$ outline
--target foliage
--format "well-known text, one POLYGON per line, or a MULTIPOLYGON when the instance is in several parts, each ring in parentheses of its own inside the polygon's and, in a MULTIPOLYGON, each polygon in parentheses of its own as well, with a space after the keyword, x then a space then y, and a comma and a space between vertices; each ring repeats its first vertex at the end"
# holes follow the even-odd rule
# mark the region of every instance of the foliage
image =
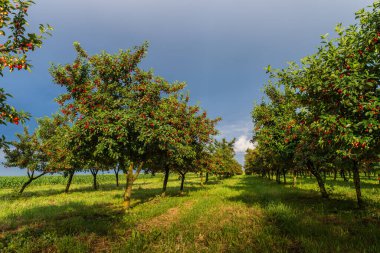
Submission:
POLYGON ((13 141, 10 143, 12 147, 7 147, 4 149, 5 157, 5 161, 4 165, 7 167, 17 167, 22 169, 26 169, 28 174, 36 172, 44 172, 46 168, 47 159, 46 155, 42 152, 41 147, 41 143, 36 134, 30 134, 27 128, 24 127, 24 134, 15 134, 19 141, 13 141))
POLYGON ((121 50, 117 53, 112 55, 105 52, 92 56, 88 55, 78 43, 74 43, 78 56, 72 64, 62 65, 53 65, 50 70, 55 83, 66 88, 67 92, 59 96, 57 100, 61 107, 61 111, 72 124, 68 133, 66 148, 87 168, 110 168, 110 164, 117 164, 123 170, 128 172, 125 199, 130 199, 131 187, 142 169, 149 165, 152 160, 164 161, 169 158, 171 163, 181 166, 189 166, 195 158, 198 150, 210 141, 212 135, 216 133, 214 126, 219 119, 214 120, 207 118, 206 112, 200 113, 198 106, 188 106, 189 97, 181 94, 181 90, 185 87, 185 83, 170 83, 160 77, 154 76, 153 71, 144 71, 138 67, 147 50, 147 43, 132 50, 121 50))
MULTIPOLYGON (((30 70, 31 66, 27 58, 28 51, 34 51, 36 48, 41 47, 44 36, 49 35, 52 29, 48 24, 47 26, 41 25, 39 26, 40 34, 32 33, 28 33, 26 27, 28 24, 26 19, 28 14, 28 9, 35 2, 31 1, 18 0, 16 1, 4 0, 0 2, 0 37, 5 38, 0 46, 0 75, 3 76, 4 69, 9 68, 10 73, 15 69, 21 70, 22 69, 30 70)), ((14 107, 7 103, 7 98, 11 97, 10 93, 6 93, 4 89, 0 87, 0 124, 5 125, 8 123, 18 124, 29 118, 29 114, 22 111, 17 111, 14 107)), ((5 142, 4 136, 0 138, 0 148, 5 142)))
POLYGON ((214 174, 226 177, 229 177, 238 174, 238 175, 242 174, 242 167, 237 161, 234 156, 235 156, 234 147, 235 139, 228 141, 224 138, 221 141, 215 140, 212 149, 212 158, 214 166, 212 172, 214 174))
POLYGON ((257 156, 263 168, 281 170, 285 173, 287 169, 299 170, 305 167, 316 177, 321 188, 322 195, 327 196, 320 173, 330 170, 337 170, 336 165, 353 171, 358 203, 362 207, 360 184, 359 169, 369 170, 378 159, 380 143, 380 86, 378 53, 380 49, 378 41, 380 36, 379 24, 380 2, 376 1, 372 6, 371 10, 361 10, 355 14, 360 24, 344 28, 340 25, 336 26, 337 38, 329 39, 326 35, 322 36, 322 44, 316 53, 301 60, 301 66, 291 62, 287 68, 280 70, 267 69, 270 74, 271 81, 264 89, 269 102, 263 102, 255 107, 252 113, 253 120, 255 124, 255 133, 254 140, 258 142, 260 152, 257 156))

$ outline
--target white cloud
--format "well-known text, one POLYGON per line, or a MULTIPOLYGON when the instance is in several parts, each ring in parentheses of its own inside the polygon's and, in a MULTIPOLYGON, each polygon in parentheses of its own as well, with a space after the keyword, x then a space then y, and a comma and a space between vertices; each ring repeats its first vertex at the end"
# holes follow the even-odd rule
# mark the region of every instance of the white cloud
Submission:
POLYGON ((236 154, 236 158, 239 163, 244 164, 244 155, 248 147, 249 148, 255 148, 255 144, 250 142, 252 134, 253 124, 248 118, 247 120, 243 120, 235 122, 226 123, 222 121, 221 126, 218 127, 220 134, 217 139, 225 138, 229 141, 236 137, 236 141, 234 146, 234 150, 236 154))
POLYGON ((235 143, 234 148, 235 152, 238 153, 245 153, 248 148, 252 149, 254 148, 254 144, 253 144, 248 136, 244 135, 243 135, 239 137, 235 143))
POLYGON ((227 124, 223 122, 221 124, 218 128, 220 132, 219 138, 225 138, 228 140, 235 138, 239 136, 248 136, 252 133, 253 126, 252 122, 248 121, 243 121, 235 122, 227 124))

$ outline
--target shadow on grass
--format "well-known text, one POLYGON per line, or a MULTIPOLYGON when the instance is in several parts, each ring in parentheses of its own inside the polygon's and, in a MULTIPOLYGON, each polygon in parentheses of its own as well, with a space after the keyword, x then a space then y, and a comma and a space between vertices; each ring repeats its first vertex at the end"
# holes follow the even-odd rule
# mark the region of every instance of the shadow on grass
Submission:
POLYGON ((263 212, 263 220, 265 228, 258 237, 268 238, 266 237, 276 238, 277 247, 285 252, 308 252, 312 251, 319 252, 364 252, 380 252, 380 243, 378 239, 380 236, 380 218, 378 215, 379 203, 370 203, 366 210, 357 210, 355 200, 349 199, 337 199, 333 197, 330 199, 322 199, 317 191, 287 188, 274 182, 269 180, 251 176, 248 176, 241 179, 238 184, 226 187, 239 191, 239 195, 229 198, 229 201, 236 202, 242 202, 251 207, 255 207, 259 206, 263 212))
MULTIPOLYGON (((352 179, 349 179, 349 181, 344 181, 344 180, 340 178, 336 180, 335 181, 332 177, 328 177, 324 180, 327 185, 332 186, 352 187, 354 187, 354 184, 352 179)), ((361 188, 364 189, 380 189, 380 185, 378 182, 378 181, 373 180, 373 183, 366 182, 368 179, 365 177, 361 177, 361 188)), ((313 178, 305 177, 301 177, 302 182, 309 183, 315 183, 315 179, 313 178)), ((289 182, 288 180, 288 184, 291 184, 290 180, 289 182)))
MULTIPOLYGON (((359 211, 357 208, 356 199, 348 199, 346 195, 333 192, 330 196, 330 199, 325 199, 321 198, 320 193, 314 190, 308 190, 296 188, 285 188, 283 183, 279 184, 274 181, 252 176, 248 176, 241 179, 239 184, 228 187, 235 189, 240 190, 246 193, 239 196, 237 200, 243 201, 247 204, 260 203, 262 204, 275 201, 280 201, 285 202, 291 205, 302 206, 303 204, 314 205, 321 208, 327 212, 339 210, 344 211, 359 211), (252 198, 252 193, 255 196, 252 198)), ((347 187, 351 186, 348 191, 355 191, 350 182, 327 180, 325 185, 330 186, 338 185, 343 187, 347 187)), ((368 209, 374 208, 379 209, 380 207, 380 203, 371 201, 365 198, 368 209)), ((317 185, 316 181, 312 179, 305 180, 304 178, 303 182, 317 185)), ((374 189, 379 186, 368 183, 369 184, 364 184, 363 188, 370 187, 374 189)), ((287 185, 291 185, 291 183, 287 183, 287 185)))
MULTIPOLYGON (((110 223, 119 222, 125 214, 121 204, 123 198, 124 188, 110 184, 101 186, 98 192, 103 192, 119 190, 119 192, 109 196, 120 200, 120 205, 114 205, 109 203, 90 205, 86 205, 80 202, 76 202, 74 193, 97 192, 89 187, 75 188, 68 193, 73 195, 73 201, 63 205, 54 205, 26 209, 20 213, 15 214, 5 218, 8 225, 2 225, 0 222, 0 232, 6 232, 24 226, 32 228, 34 227, 38 230, 41 227, 53 227, 57 225, 55 222, 63 222, 68 226, 67 230, 63 229, 63 231, 69 231, 78 232, 75 226, 83 227, 87 233, 97 232, 102 233, 110 229, 105 224, 110 223), (101 221, 98 225, 93 227, 93 222, 86 223, 87 220, 101 221), (79 220, 72 222, 71 224, 70 220, 79 220)), ((144 188, 148 183, 139 182, 134 184, 132 195, 132 204, 131 208, 149 201, 162 194, 162 187, 148 188, 144 188)), ((5 198, 8 194, 11 198, 18 199, 23 199, 27 200, 31 197, 48 196, 52 196, 64 194, 62 190, 57 190, 39 190, 31 192, 25 192, 25 194, 21 195, 11 193, 0 195, 0 199, 5 198)), ((191 182, 186 182, 184 191, 181 193, 178 187, 172 186, 167 188, 166 197, 183 197, 192 192, 204 189, 199 183, 191 182)))
POLYGON ((12 220, 6 225, 1 226, 0 228, 3 233, 11 233, 9 234, 22 233, 37 236, 47 232, 59 236, 71 235, 83 233, 93 233, 97 235, 107 235, 113 231, 115 227, 115 224, 119 224, 122 220, 124 212, 121 208, 108 204, 87 205, 80 202, 73 201, 66 204, 45 206, 29 208, 18 214, 7 218, 12 220))
MULTIPOLYGON (((135 207, 138 205, 151 201, 157 197, 162 195, 162 188, 159 187, 155 188, 144 188, 134 187, 132 193, 132 203, 131 208, 135 207)), ((195 183, 189 182, 190 183, 185 183, 184 191, 182 193, 179 188, 179 187, 172 186, 168 187, 167 188, 165 195, 165 197, 183 197, 187 196, 192 192, 200 191, 206 189, 203 187, 201 187, 199 183, 195 183)), ((123 197, 123 192, 119 192, 121 193, 113 196, 116 199, 122 199, 123 197)))

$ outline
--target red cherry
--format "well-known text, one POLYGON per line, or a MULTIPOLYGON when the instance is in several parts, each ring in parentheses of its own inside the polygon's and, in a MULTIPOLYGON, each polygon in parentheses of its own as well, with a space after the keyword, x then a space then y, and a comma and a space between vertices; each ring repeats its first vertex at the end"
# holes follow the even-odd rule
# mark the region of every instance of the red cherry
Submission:
POLYGON ((19 119, 20 118, 16 117, 14 118, 13 119, 13 123, 17 125, 19 124, 19 119))

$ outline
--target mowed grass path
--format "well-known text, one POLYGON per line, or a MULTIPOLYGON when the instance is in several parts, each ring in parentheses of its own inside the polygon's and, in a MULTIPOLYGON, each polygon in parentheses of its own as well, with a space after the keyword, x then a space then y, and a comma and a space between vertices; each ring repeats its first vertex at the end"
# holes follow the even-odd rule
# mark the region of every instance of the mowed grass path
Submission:
POLYGON ((90 189, 91 176, 78 176, 69 194, 63 193, 65 185, 31 185, 20 198, 12 189, 0 189, 0 252, 380 252, 380 188, 374 179, 363 182, 363 191, 369 205, 366 210, 356 210, 352 183, 327 181, 336 193, 330 200, 321 200, 314 181, 310 179, 299 179, 297 188, 293 189, 290 185, 284 186, 255 176, 238 176, 220 181, 212 178, 211 183, 202 187, 199 183, 200 179, 194 175, 188 176, 185 195, 178 195, 179 182, 176 176, 170 178, 167 197, 160 197, 163 175, 145 176, 137 180, 134 189, 132 209, 128 214, 122 210, 122 187, 117 188, 114 184, 114 178, 109 175, 100 175, 100 188, 97 192, 90 189), (82 183, 88 180, 88 185, 82 183))

